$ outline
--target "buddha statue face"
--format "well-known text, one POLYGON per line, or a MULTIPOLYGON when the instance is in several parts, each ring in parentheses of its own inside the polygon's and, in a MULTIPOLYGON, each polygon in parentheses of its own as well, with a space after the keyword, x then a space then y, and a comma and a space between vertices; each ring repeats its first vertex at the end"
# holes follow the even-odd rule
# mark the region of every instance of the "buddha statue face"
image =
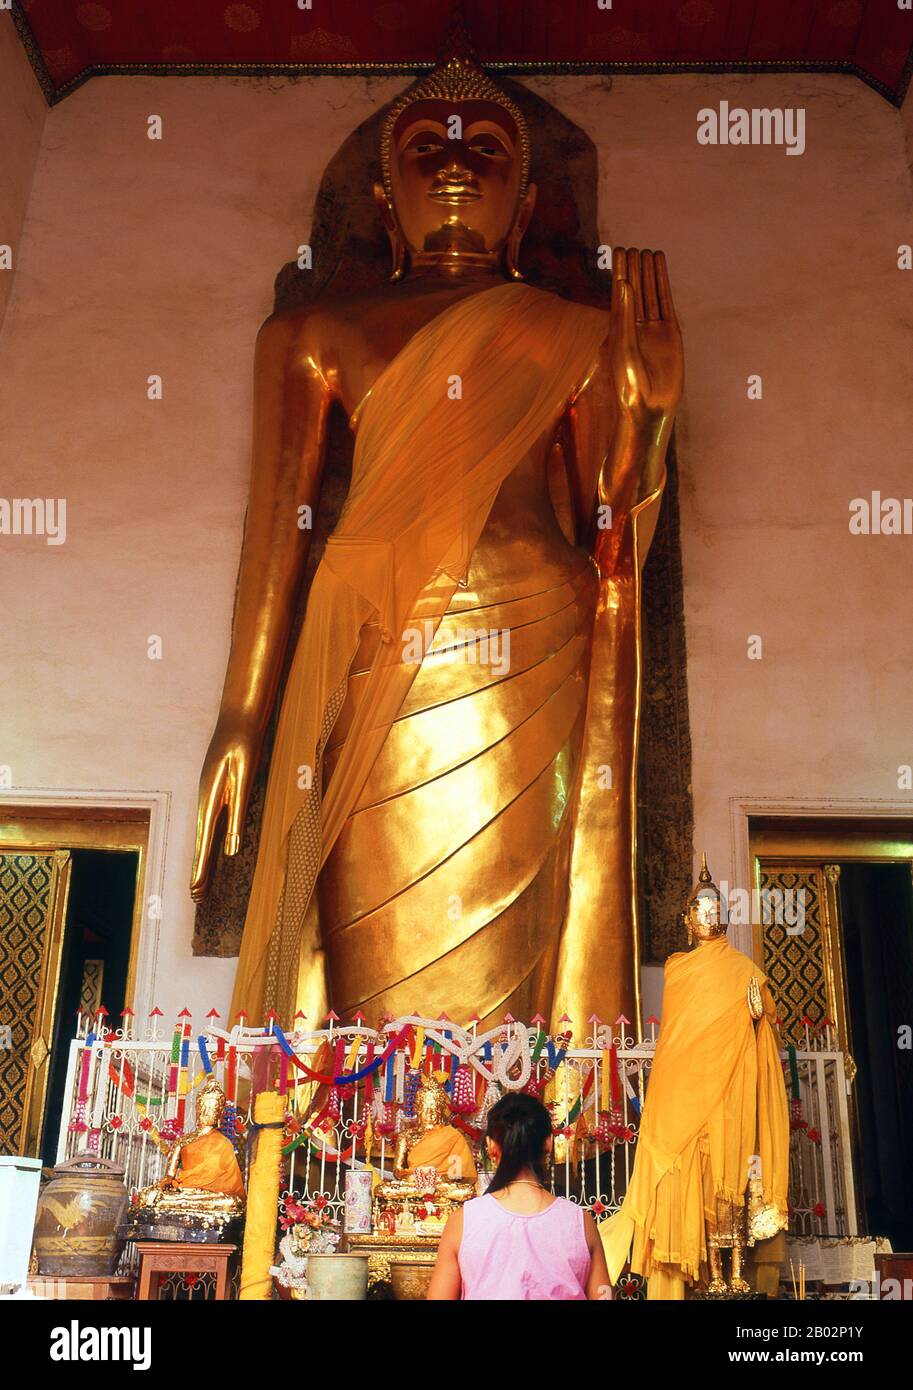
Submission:
POLYGON ((394 251, 394 280, 403 276, 407 258, 412 268, 434 265, 457 272, 467 268, 498 269, 503 261, 510 276, 521 279, 517 264, 518 248, 535 204, 535 186, 528 183, 530 148, 527 124, 519 106, 478 66, 458 17, 445 57, 432 72, 404 92, 390 108, 382 129, 380 148, 383 184, 375 186, 375 196, 394 251))
POLYGON ((421 1129, 428 1129, 448 1123, 449 1118, 449 1102, 445 1091, 433 1078, 423 1077, 422 1082, 416 1094, 414 1103, 416 1120, 421 1129))
POLYGON ((700 941, 709 940, 725 933, 725 927, 721 925, 719 898, 710 893, 700 893, 690 904, 686 915, 687 923, 694 938, 700 941))
POLYGON ((418 100, 405 108, 393 127, 390 143, 389 179, 392 202, 389 212, 413 264, 420 264, 429 257, 498 261, 515 229, 525 230, 534 203, 535 187, 524 189, 519 130, 509 111, 488 100, 454 102, 443 99, 418 100))
POLYGON ((216 1128, 220 1125, 224 1111, 225 1097, 223 1090, 215 1081, 206 1084, 201 1091, 198 1099, 196 1112, 198 1128, 216 1128))

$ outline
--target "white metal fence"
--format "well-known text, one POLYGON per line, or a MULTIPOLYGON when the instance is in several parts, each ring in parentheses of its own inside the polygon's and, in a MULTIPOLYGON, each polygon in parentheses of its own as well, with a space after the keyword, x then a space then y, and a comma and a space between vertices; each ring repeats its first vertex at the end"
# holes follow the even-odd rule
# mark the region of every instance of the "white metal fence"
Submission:
MULTIPOLYGON (((389 1172, 395 1138, 392 1125, 404 1098, 407 1071, 415 1061, 452 1075, 459 1065, 467 1067, 480 1109, 457 1120, 473 1131, 496 1093, 538 1082, 553 1105, 555 1187, 602 1218, 620 1207, 633 1166, 640 1115, 656 1045, 656 1032, 639 1044, 626 1032, 623 1019, 612 1029, 600 1025, 582 1046, 567 1046, 513 1020, 484 1035, 441 1020, 414 1018, 391 1020, 380 1033, 361 1024, 283 1035, 277 1028, 220 1030, 212 1019, 199 1031, 187 1017, 164 1036, 159 1017, 152 1017, 140 1038, 129 1027, 109 1032, 85 1019, 70 1048, 66 1110, 60 1130, 58 1162, 86 1149, 124 1165, 128 1187, 135 1191, 161 1177, 169 1137, 193 1130, 196 1090, 211 1067, 232 1105, 239 1160, 245 1164, 254 1088, 277 1085, 287 1096, 289 1154, 282 1195, 303 1203, 321 1195, 341 1214, 347 1167, 362 1166, 366 1134, 373 1134, 371 1162, 389 1172), (311 1079, 283 1052, 284 1047, 309 1068, 338 1076, 360 1072, 405 1030, 407 1038, 366 1082, 330 1088, 311 1079)), ((791 1230, 799 1236, 853 1236, 857 1234, 844 1058, 828 1031, 807 1036, 794 1058, 801 1099, 794 1103, 790 1158, 791 1230)))

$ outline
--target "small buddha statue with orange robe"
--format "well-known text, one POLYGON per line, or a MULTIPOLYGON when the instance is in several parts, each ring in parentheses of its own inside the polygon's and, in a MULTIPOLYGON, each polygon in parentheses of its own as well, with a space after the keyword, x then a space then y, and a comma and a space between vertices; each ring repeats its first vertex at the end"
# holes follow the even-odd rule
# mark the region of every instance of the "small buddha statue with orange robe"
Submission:
POLYGON ((434 1077, 422 1075, 414 1101, 415 1116, 399 1133, 394 1160, 394 1179, 382 1183, 378 1189, 382 1197, 390 1198, 415 1193, 420 1185, 423 1172, 434 1169, 439 1179, 435 1191, 453 1201, 464 1201, 473 1195, 477 1172, 471 1148, 465 1136, 450 1123, 450 1104, 445 1089, 434 1077))
POLYGON ((141 1190, 136 1196, 136 1207, 161 1216, 211 1216, 225 1219, 240 1215, 244 1210, 245 1192, 241 1173, 232 1143, 219 1129, 225 1106, 224 1092, 213 1076, 201 1089, 197 1103, 197 1127, 192 1133, 177 1140, 169 1154, 166 1170, 161 1180, 141 1190))

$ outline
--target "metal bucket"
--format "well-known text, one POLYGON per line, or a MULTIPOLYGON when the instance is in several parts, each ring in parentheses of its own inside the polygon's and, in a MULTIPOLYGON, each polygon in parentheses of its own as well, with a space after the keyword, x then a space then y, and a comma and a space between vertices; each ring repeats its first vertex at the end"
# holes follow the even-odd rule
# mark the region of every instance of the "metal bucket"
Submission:
POLYGON ((307 1271, 307 1300, 350 1301, 364 1301, 367 1295, 368 1279, 368 1255, 343 1254, 342 1253, 312 1254, 308 1256, 307 1271))

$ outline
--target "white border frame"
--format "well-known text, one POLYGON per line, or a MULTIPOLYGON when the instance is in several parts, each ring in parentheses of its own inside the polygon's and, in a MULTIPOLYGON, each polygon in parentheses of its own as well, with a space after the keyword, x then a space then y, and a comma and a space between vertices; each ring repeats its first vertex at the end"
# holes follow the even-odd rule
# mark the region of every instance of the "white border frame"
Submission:
POLYGON ((101 790, 13 787, 0 791, 0 808, 22 807, 32 811, 63 810, 79 813, 103 810, 139 810, 148 812, 149 826, 145 884, 145 899, 140 926, 140 938, 136 948, 136 968, 133 1007, 137 1017, 146 1017, 153 1007, 162 917, 150 918, 148 911, 150 897, 155 897, 163 905, 167 838, 170 824, 172 793, 168 791, 101 790))
MULTIPOLYGON (((781 817, 799 820, 860 818, 869 819, 909 819, 913 829, 913 797, 902 801, 867 798, 859 798, 851 800, 754 797, 729 797, 730 842, 732 883, 751 889, 753 885, 749 832, 749 817, 781 817)), ((747 954, 753 956, 752 926, 737 924, 732 934, 738 933, 738 940, 732 943, 747 954)))

